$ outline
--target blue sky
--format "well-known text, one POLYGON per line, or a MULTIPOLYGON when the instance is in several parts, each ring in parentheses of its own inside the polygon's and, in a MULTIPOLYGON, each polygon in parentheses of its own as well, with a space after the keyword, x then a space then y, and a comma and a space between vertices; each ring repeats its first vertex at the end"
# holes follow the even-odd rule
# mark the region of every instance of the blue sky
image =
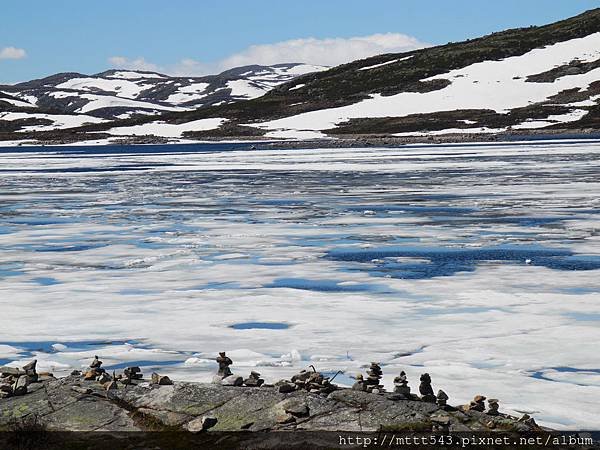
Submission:
POLYGON ((187 0, 107 0, 88 2, 77 0, 3 0, 0 16, 0 82, 15 82, 65 71, 94 73, 116 66, 165 71, 184 74, 200 74, 224 69, 231 65, 250 63, 290 62, 294 59, 314 59, 306 62, 331 65, 376 53, 414 48, 424 43, 438 44, 465 39, 512 27, 549 23, 600 6, 599 0, 505 0, 501 1, 447 0, 432 1, 422 0, 306 0, 295 2, 264 0, 191 1, 187 0), (367 40, 356 40, 351 38, 378 35, 367 40))

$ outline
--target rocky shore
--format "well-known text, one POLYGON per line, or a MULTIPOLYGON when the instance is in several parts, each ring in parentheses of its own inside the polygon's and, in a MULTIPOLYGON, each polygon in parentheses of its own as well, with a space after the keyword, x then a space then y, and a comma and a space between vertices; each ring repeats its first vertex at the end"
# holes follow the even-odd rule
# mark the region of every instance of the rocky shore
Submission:
MULTIPOLYGON (((332 135, 325 139, 292 139, 286 140, 268 139, 263 136, 236 135, 215 137, 209 136, 198 138, 198 143, 246 143, 249 149, 297 149, 387 147, 394 148, 406 145, 427 144, 451 144, 484 143, 562 139, 599 139, 600 135, 597 129, 587 128, 579 129, 526 130, 497 133, 466 133, 430 134, 399 136, 383 134, 354 134, 332 135)), ((106 145, 163 145, 180 143, 180 139, 175 139, 152 135, 140 136, 118 137, 104 133, 84 134, 73 134, 53 132, 52 134, 28 133, 19 133, 20 144, 14 144, 14 134, 0 135, 0 148, 3 142, 11 142, 11 146, 18 145, 37 146, 84 145, 87 141, 107 140, 106 145)), ((193 145, 193 139, 186 139, 184 143, 193 145)))
POLYGON ((237 431, 261 432, 282 430, 372 432, 384 430, 401 431, 496 431, 526 432, 542 430, 529 415, 519 418, 498 412, 498 400, 491 400, 486 411, 485 396, 479 395, 468 405, 450 407, 447 395, 441 390, 434 396, 429 374, 422 375, 418 395, 411 392, 404 373, 396 379, 394 392, 388 392, 378 383, 383 369, 376 363, 372 363, 365 381, 361 374, 352 388, 341 388, 311 366, 288 380, 280 380, 272 384, 265 383, 256 371, 245 377, 233 374, 229 367, 233 362, 223 352, 217 359, 219 370, 212 383, 178 382, 155 373, 146 378, 139 367, 128 367, 120 374, 103 370, 101 361, 96 357, 85 372, 75 371, 67 377, 57 378, 48 373, 36 373, 34 361, 23 368, 0 367, 0 430, 7 430, 33 421, 44 429, 63 431, 125 431, 178 430, 196 433, 210 431, 232 432, 237 431))

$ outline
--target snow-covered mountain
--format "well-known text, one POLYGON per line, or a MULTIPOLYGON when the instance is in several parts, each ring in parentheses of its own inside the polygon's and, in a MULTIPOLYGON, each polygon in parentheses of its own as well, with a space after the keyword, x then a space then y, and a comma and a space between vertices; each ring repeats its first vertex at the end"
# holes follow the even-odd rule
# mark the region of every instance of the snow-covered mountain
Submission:
POLYGON ((187 111, 210 106, 228 104, 261 96, 273 88, 294 78, 311 72, 325 70, 325 67, 302 64, 279 64, 271 66, 248 66, 232 69, 217 75, 198 77, 174 77, 152 72, 123 70, 111 70, 93 75, 85 75, 77 73, 62 73, 40 79, 17 84, 0 86, 0 122, 13 122, 12 124, 0 123, 0 131, 7 128, 22 129, 26 131, 40 131, 80 126, 85 123, 98 123, 110 120, 126 119, 169 112, 187 111))
MULTIPOLYGON (((361 135, 410 136, 550 133, 600 130, 600 9, 595 9, 575 17, 548 25, 509 30, 470 40, 398 54, 381 55, 357 61, 320 72, 308 74, 273 89, 266 95, 240 105, 173 114, 169 123, 181 128, 183 137, 192 138, 227 136, 262 136, 268 138, 309 138, 340 137, 361 135), (194 133, 192 123, 204 126, 194 133), (206 120, 219 118, 219 122, 211 122, 212 130, 206 120)), ((150 132, 155 122, 148 118, 147 124, 118 128, 118 134, 150 132)))
POLYGON ((509 30, 470 40, 398 54, 379 55, 326 70, 314 66, 288 65, 265 68, 253 66, 202 79, 170 78, 157 74, 112 71, 86 78, 75 74, 66 74, 0 89, 0 105, 13 109, 12 116, 0 118, 0 139, 15 139, 15 130, 35 139, 76 141, 101 137, 105 139, 128 137, 150 140, 154 137, 173 139, 195 139, 243 137, 286 138, 310 138, 383 135, 395 137, 445 135, 500 135, 600 131, 600 9, 594 9, 575 17, 548 25, 509 30), (62 133, 39 132, 50 128, 47 118, 36 114, 33 108, 24 112, 23 102, 44 106, 49 97, 51 102, 64 101, 60 114, 76 112, 85 116, 55 118, 55 125, 77 127, 62 133), (130 102, 120 106, 110 102, 130 102), (145 115, 159 113, 159 117, 145 115))

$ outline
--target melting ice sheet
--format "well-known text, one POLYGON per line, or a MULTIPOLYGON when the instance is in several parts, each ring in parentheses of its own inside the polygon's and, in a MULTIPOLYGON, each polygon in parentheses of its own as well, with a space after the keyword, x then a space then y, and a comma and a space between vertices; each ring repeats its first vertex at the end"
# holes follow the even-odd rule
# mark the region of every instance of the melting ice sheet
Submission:
POLYGON ((112 369, 134 364, 177 378, 209 381, 217 366, 213 359, 218 351, 227 350, 241 375, 257 369, 269 380, 285 377, 311 364, 328 373, 344 372, 335 381, 347 384, 373 360, 382 362, 387 388, 401 369, 406 371, 415 390, 421 373, 430 372, 435 388, 443 388, 457 405, 480 393, 501 399, 502 411, 532 413, 540 423, 560 428, 596 428, 600 420, 600 362, 596 356, 600 333, 600 143, 563 141, 492 145, 408 146, 396 149, 247 150, 248 146, 226 144, 123 147, 0 149, 0 363, 19 365, 35 356, 43 367, 62 374, 87 365, 95 353, 112 369))

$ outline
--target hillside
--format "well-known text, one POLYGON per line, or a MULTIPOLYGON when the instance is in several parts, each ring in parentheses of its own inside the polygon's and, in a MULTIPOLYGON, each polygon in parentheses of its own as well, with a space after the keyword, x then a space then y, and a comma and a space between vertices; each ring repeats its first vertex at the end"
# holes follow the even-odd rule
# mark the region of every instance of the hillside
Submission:
MULTIPOLYGON (((596 130, 600 123, 600 8, 575 17, 548 25, 509 30, 470 40, 398 54, 386 54, 364 59, 323 71, 306 74, 271 89, 266 95, 242 102, 205 101, 201 106, 193 101, 169 105, 160 118, 133 116, 115 123, 92 120, 91 124, 61 133, 40 133, 27 137, 53 140, 57 138, 73 140, 115 136, 136 136, 198 139, 235 137, 296 138, 319 138, 363 135, 408 136, 533 133, 596 130)), ((163 102, 170 97, 153 95, 154 102, 163 102)), ((14 133, 5 133, 1 139, 14 139, 14 133)), ((28 101, 22 95, 12 101, 28 101)), ((138 99, 146 100, 145 94, 138 99)))
POLYGON ((252 99, 263 95, 274 87, 312 71, 324 70, 324 67, 301 64, 279 64, 271 66, 246 66, 228 70, 219 74, 201 77, 175 77, 146 71, 112 70, 93 75, 86 75, 78 73, 63 73, 14 85, 0 85, 0 132, 31 132, 60 130, 87 124, 105 123, 110 121, 161 115, 167 112, 181 112, 252 99))

